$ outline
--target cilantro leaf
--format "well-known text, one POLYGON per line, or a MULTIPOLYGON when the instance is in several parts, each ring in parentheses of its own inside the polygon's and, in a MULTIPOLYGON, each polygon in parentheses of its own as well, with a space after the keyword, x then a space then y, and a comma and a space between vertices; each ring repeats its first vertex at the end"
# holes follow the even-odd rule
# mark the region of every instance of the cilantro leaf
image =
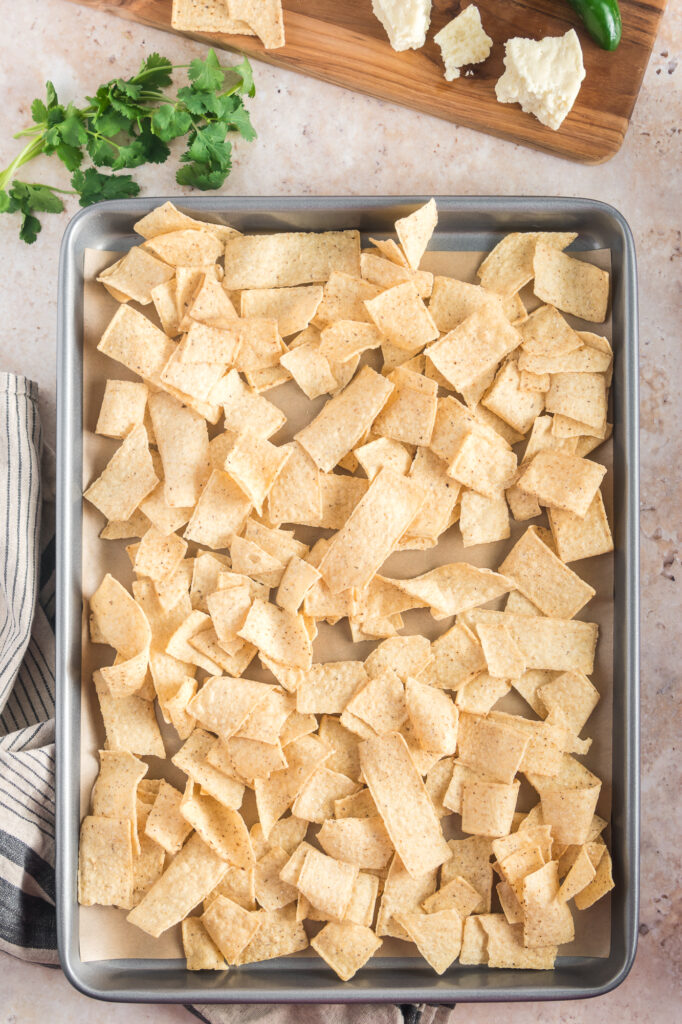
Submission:
POLYGON ((126 168, 133 168, 145 163, 147 160, 144 147, 139 139, 135 138, 130 144, 125 144, 119 146, 116 158, 112 165, 112 169, 116 171, 126 168))
POLYGON ((231 162, 231 143, 225 140, 226 130, 224 125, 216 122, 196 132, 187 151, 180 159, 184 162, 195 162, 224 170, 229 169, 231 162))
POLYGON ((30 213, 23 213, 19 234, 20 239, 28 244, 33 244, 36 240, 38 235, 42 229, 42 225, 38 219, 30 213))
POLYGON ((143 79, 145 88, 152 89, 160 89, 169 86, 172 81, 172 64, 168 59, 155 52, 149 55, 143 63, 138 73, 135 77, 135 80, 143 79))
POLYGON ((8 212, 10 204, 10 197, 7 191, 3 189, 4 190, 0 190, 0 213, 8 212))
POLYGON ((62 200, 58 197, 50 187, 45 185, 14 181, 10 190, 10 205, 15 204, 15 209, 35 210, 41 212, 61 212, 64 208, 62 200))
POLYGON ((71 104, 67 107, 63 122, 58 126, 59 134, 62 140, 70 146, 81 146, 87 141, 87 134, 83 122, 82 114, 71 104))
POLYGON ((151 130, 158 138, 166 142, 170 141, 175 138, 186 134, 192 125, 192 118, 188 112, 167 103, 156 108, 152 114, 151 123, 151 130))
POLYGON ((108 138, 112 138, 120 132, 124 131, 129 132, 132 126, 132 119, 128 117, 116 110, 110 108, 99 110, 92 119, 91 123, 92 129, 99 134, 108 138))
POLYGON ((149 130, 145 124, 142 132, 139 137, 139 142, 144 151, 146 161, 151 163, 158 164, 165 162, 170 155, 170 149, 164 140, 159 138, 149 130))
POLYGON ((208 164, 188 163, 176 172, 176 180, 178 184, 199 189, 203 191, 215 190, 221 188, 229 173, 230 167, 224 170, 218 169, 212 169, 208 164))
POLYGON ((72 171, 79 167, 82 161, 82 152, 79 147, 71 146, 64 142, 60 142, 56 148, 56 153, 65 165, 68 170, 72 171))
POLYGON ((48 112, 45 103, 36 97, 31 106, 31 113, 34 122, 38 124, 46 122, 48 112))
POLYGON ((251 64, 246 56, 245 56, 242 62, 236 65, 231 69, 234 73, 239 75, 241 79, 241 84, 238 88, 239 92, 250 97, 254 97, 256 93, 251 64))
POLYGON ((108 175, 98 172, 93 167, 83 171, 79 170, 75 171, 71 178, 71 183, 74 189, 80 194, 80 206, 86 206, 101 200, 132 197, 139 193, 139 186, 130 175, 108 175))
POLYGON ((224 72, 213 49, 209 49, 205 60, 196 59, 191 62, 188 76, 198 90, 213 92, 217 91, 222 87, 224 79, 224 72))

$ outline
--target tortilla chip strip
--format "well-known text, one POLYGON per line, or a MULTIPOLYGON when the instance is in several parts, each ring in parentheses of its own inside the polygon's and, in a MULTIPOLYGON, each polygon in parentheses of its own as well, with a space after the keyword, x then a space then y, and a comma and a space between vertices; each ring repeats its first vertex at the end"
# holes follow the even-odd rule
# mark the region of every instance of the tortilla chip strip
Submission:
POLYGON ((443 835, 439 819, 409 752, 406 742, 399 733, 392 733, 367 740, 360 745, 361 767, 369 789, 389 835, 408 873, 415 879, 450 859, 451 853, 443 835))
POLYGON ((389 555, 423 503, 424 493, 421 487, 413 481, 389 469, 383 469, 372 482, 366 494, 360 501, 343 527, 332 540, 318 568, 332 593, 340 593, 352 587, 365 588, 389 555))

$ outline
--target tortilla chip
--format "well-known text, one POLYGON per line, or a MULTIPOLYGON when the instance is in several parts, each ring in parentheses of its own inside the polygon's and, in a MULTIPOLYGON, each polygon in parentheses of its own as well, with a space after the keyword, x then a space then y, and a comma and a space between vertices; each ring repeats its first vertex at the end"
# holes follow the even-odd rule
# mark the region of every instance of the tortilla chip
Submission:
POLYGON ((117 439, 123 439, 137 426, 143 424, 148 394, 148 389, 144 383, 109 379, 106 383, 95 432, 99 434, 117 439))
POLYGON ((129 369, 146 380, 158 382, 159 376, 175 349, 174 343, 143 314, 128 306, 120 306, 104 332, 97 347, 100 352, 121 363, 129 369))
POLYGON ((301 615, 292 614, 270 603, 257 599, 253 603, 242 628, 237 634, 263 651, 266 656, 285 664, 305 669, 310 667, 312 655, 312 645, 301 615))
POLYGON ((335 801, 354 793, 359 789, 359 785, 343 775, 323 766, 310 777, 298 794, 292 808, 292 812, 297 818, 321 824, 333 815, 335 801))
POLYGON ((441 617, 455 615, 485 603, 510 591, 514 586, 510 580, 487 569, 479 569, 466 563, 453 563, 448 565, 441 566, 421 576, 406 580, 394 580, 395 585, 406 593, 425 602, 441 617))
POLYGON ((141 761, 128 752, 103 751, 99 751, 100 769, 92 791, 91 802, 93 816, 130 821, 133 854, 137 857, 140 853, 140 842, 138 837, 137 814, 137 786, 147 771, 147 766, 141 761))
POLYGON ((418 373, 400 367, 391 372, 388 378, 394 386, 392 394, 373 424, 373 431, 379 435, 409 444, 428 446, 432 435, 437 409, 437 385, 418 373))
POLYGON ((494 678, 514 678, 520 676, 525 671, 526 663, 523 655, 511 634, 504 625, 494 624, 479 624, 477 630, 487 664, 488 673, 494 678))
POLYGON ((373 324, 346 320, 339 320, 323 328, 321 332, 320 354, 326 358, 330 364, 347 362, 366 351, 380 347, 383 337, 373 324))
POLYGON ((577 233, 543 232, 520 233, 516 232, 505 236, 481 263, 477 273, 484 288, 505 295, 512 295, 519 290, 533 278, 535 272, 533 262, 537 246, 541 243, 559 251, 563 250, 577 237, 577 233))
POLYGON ((614 883, 612 875, 612 865, 611 856, 605 848, 603 854, 597 866, 595 878, 579 892, 575 896, 575 904, 578 909, 583 910, 588 908, 614 888, 614 883))
POLYGON ((609 294, 609 273, 589 263, 572 258, 540 241, 536 248, 533 260, 533 270, 535 278, 534 293, 543 301, 583 319, 603 323, 606 318, 609 294))
POLYGON ((551 861, 539 869, 524 877, 522 903, 524 912, 523 931, 524 944, 528 949, 571 942, 574 937, 574 926, 571 913, 565 901, 558 899, 559 883, 556 861, 551 861))
MULTIPOLYGON (((501 572, 514 580, 519 590, 548 617, 570 619, 594 596, 595 591, 561 561, 542 540, 535 527, 530 527, 519 540, 500 567, 501 572)), ((521 674, 514 671, 513 676, 521 674)))
POLYGON ((180 810, 183 817, 196 831, 207 845, 229 863, 248 870, 253 864, 254 858, 248 831, 241 815, 238 811, 224 806, 213 797, 194 792, 193 780, 189 780, 180 810))
POLYGON ((460 712, 468 712, 474 714, 487 714, 495 705, 498 701, 508 693, 511 687, 506 679, 492 676, 486 671, 482 671, 457 691, 456 702, 460 712))
MULTIPOLYGON (((362 252, 361 257, 361 273, 368 287, 374 287, 373 295, 365 295, 365 299, 407 281, 413 281, 422 300, 431 297, 434 281, 434 275, 428 271, 413 270, 404 265, 400 265, 387 258, 382 258, 373 252, 362 252)), ((396 350, 404 357, 405 349, 396 350)))
POLYGON ((457 875, 444 885, 436 892, 423 901, 422 906, 427 914, 452 909, 456 911, 463 920, 481 905, 481 895, 462 875, 457 875))
POLYGON ((101 474, 84 493, 84 497, 89 501, 110 520, 127 520, 134 512, 142 501, 154 488, 158 482, 150 455, 146 430, 142 424, 138 424, 129 433, 108 463, 101 474))
POLYGON ((192 829, 192 825, 187 822, 181 813, 182 793, 169 784, 165 780, 161 780, 159 790, 146 822, 145 831, 146 835, 169 853, 174 854, 179 852, 192 829))
POLYGON ((127 920, 155 938, 185 918, 190 912, 216 886, 226 869, 226 863, 205 845, 198 835, 193 835, 173 860, 159 880, 155 883, 140 903, 128 915, 127 920))
POLYGON ((332 231, 316 233, 284 233, 265 235, 238 236, 227 241, 225 248, 225 262, 226 270, 223 286, 229 290, 281 287, 326 281, 335 269, 359 277, 360 237, 357 231, 332 231))
POLYGON ((523 389, 517 365, 512 359, 503 364, 482 400, 483 405, 521 434, 525 434, 531 427, 535 419, 542 411, 545 405, 545 396, 537 390, 529 391, 523 389))
POLYGON ((488 966, 494 968, 502 968, 548 970, 553 969, 557 953, 557 946, 549 946, 527 949, 523 944, 523 925, 509 925, 503 914, 486 914, 479 917, 480 924, 487 934, 488 966))
POLYGON ((189 917, 182 921, 182 936, 183 950, 187 963, 187 970, 191 971, 208 970, 227 970, 227 965, 216 945, 208 934, 200 918, 196 917, 189 917))
POLYGON ((406 706, 417 740, 424 749, 444 755, 454 754, 457 745, 458 711, 452 700, 441 690, 423 684, 414 679, 408 679, 405 689, 406 706))
MULTIPOLYGON (((344 713, 348 712, 355 718, 359 718, 379 735, 398 730, 407 717, 403 685, 398 676, 390 669, 370 679, 348 702, 344 713)), ((344 714, 340 721, 344 724, 344 714)))
POLYGON ((417 947, 420 953, 438 975, 443 974, 459 955, 462 941, 463 921, 457 910, 451 908, 424 914, 395 914, 397 923, 403 927, 417 947))
POLYGON ((464 547, 507 539, 510 535, 509 513, 504 494, 500 494, 493 497, 488 497, 468 489, 462 492, 460 499, 460 513, 459 522, 464 547))
POLYGON ((355 881, 358 874, 358 868, 353 865, 339 861, 311 847, 306 853, 297 882, 298 889, 315 907, 330 918, 337 920, 342 919, 350 902, 355 881))
POLYGON ((117 819, 100 816, 88 816, 83 819, 80 833, 78 879, 78 900, 81 905, 90 906, 95 904, 120 907, 127 909, 133 905, 133 853, 131 821, 127 818, 117 819))
POLYGON ((429 871, 415 878, 408 873, 399 856, 395 853, 385 882, 376 927, 377 935, 387 935, 409 941, 409 937, 406 931, 397 921, 394 915, 419 912, 421 903, 436 890, 437 868, 429 871))
POLYGON ((366 309, 380 333, 392 344, 409 352, 415 352, 438 337, 438 330, 413 281, 410 280, 381 292, 378 296, 365 302, 366 309))
POLYGON ((371 425, 393 389, 389 381, 365 365, 355 380, 337 396, 328 401, 321 411, 314 419, 295 435, 295 439, 299 442, 322 471, 330 472, 342 457, 354 448, 371 425))
POLYGON ((520 766, 529 740, 513 729, 484 717, 472 715, 467 713, 460 717, 458 744, 458 753, 460 761, 477 772, 487 774, 490 778, 511 785, 520 766))
POLYGON ((572 620, 551 619, 542 617, 495 612, 482 609, 476 609, 468 613, 469 620, 475 622, 501 623, 509 629, 516 643, 524 655, 529 669, 546 669, 556 671, 576 670, 591 675, 594 664, 594 654, 598 632, 598 624, 572 620))
MULTIPOLYGON (((256 34, 245 22, 238 21, 230 15, 226 5, 215 6, 202 0, 173 0, 171 22, 173 29, 195 32, 249 35, 256 34)), ((169 202, 146 216, 140 223, 143 224, 160 210, 173 205, 169 202)), ((173 207, 172 212, 178 216, 178 227, 185 222, 179 218, 191 221, 173 207)), ((168 216, 171 226, 175 226, 175 218, 168 216)))
POLYGON ((209 795, 213 797, 224 806, 236 810, 242 805, 244 785, 207 762, 206 757, 215 743, 215 737, 201 729, 195 729, 184 744, 171 760, 173 764, 186 774, 209 795))
POLYGON ((372 482, 367 493, 359 503, 343 527, 332 540, 318 568, 332 593, 340 593, 350 588, 366 586, 388 556, 423 502, 423 493, 418 485, 389 469, 383 469, 372 482))
POLYGON ((488 780, 482 777, 464 780, 462 791, 462 832, 489 837, 506 835, 510 831, 520 785, 518 781, 508 784, 488 780))
POLYGON ((361 766, 368 786, 393 843, 409 873, 416 877, 438 866, 449 858, 449 851, 442 834, 439 821, 403 738, 398 733, 366 740, 360 747, 361 766))
POLYGON ((585 517, 599 488, 606 471, 606 467, 561 451, 542 450, 536 454, 521 472, 517 482, 518 487, 526 493, 535 495, 540 503, 555 508, 570 512, 581 518, 585 517))
POLYGON ((454 389, 461 393, 462 389, 474 384, 484 374, 494 369, 501 360, 521 344, 521 336, 496 307, 476 310, 459 325, 427 349, 427 356, 454 389))
POLYGON ((570 562, 607 553, 613 550, 613 541, 601 493, 597 491, 584 517, 580 518, 570 512, 556 508, 548 509, 548 516, 553 538, 559 555, 563 562, 570 562))
POLYGON ((363 869, 376 870, 383 868, 392 855, 393 846, 380 816, 358 818, 349 817, 337 819, 327 819, 322 826, 317 835, 318 842, 329 856, 363 869))
POLYGON ((463 965, 478 965, 487 963, 487 934, 481 923, 481 918, 477 916, 470 916, 464 920, 462 942, 459 962, 463 965))
POLYGON ((538 699, 547 712, 551 713, 556 707, 565 717, 568 725, 575 735, 579 734, 599 700, 599 693, 584 673, 572 671, 564 673, 542 683, 536 691, 538 699))
POLYGON ((240 297, 242 318, 262 317, 276 319, 279 333, 284 338, 305 329, 313 318, 322 300, 324 290, 318 285, 305 285, 293 288, 258 289, 243 291, 240 297))

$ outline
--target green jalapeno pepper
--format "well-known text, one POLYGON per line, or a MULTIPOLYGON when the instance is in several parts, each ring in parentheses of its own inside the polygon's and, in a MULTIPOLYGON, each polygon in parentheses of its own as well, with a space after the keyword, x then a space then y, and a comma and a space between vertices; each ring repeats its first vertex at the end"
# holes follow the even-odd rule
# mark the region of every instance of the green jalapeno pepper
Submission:
POLYGON ((569 4, 580 16, 588 32, 592 37, 603 49, 611 51, 616 49, 620 42, 622 33, 622 26, 621 15, 618 0, 568 0, 569 4))

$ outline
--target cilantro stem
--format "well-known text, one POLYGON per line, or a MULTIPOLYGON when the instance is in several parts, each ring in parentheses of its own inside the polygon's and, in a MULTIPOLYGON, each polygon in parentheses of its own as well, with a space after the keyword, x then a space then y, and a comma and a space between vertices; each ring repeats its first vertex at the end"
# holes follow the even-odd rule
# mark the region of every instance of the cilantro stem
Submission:
POLYGON ((0 190, 3 190, 12 178, 15 172, 23 165, 42 152, 44 145, 44 136, 41 135, 26 145, 24 149, 20 152, 4 171, 0 172, 0 190))

